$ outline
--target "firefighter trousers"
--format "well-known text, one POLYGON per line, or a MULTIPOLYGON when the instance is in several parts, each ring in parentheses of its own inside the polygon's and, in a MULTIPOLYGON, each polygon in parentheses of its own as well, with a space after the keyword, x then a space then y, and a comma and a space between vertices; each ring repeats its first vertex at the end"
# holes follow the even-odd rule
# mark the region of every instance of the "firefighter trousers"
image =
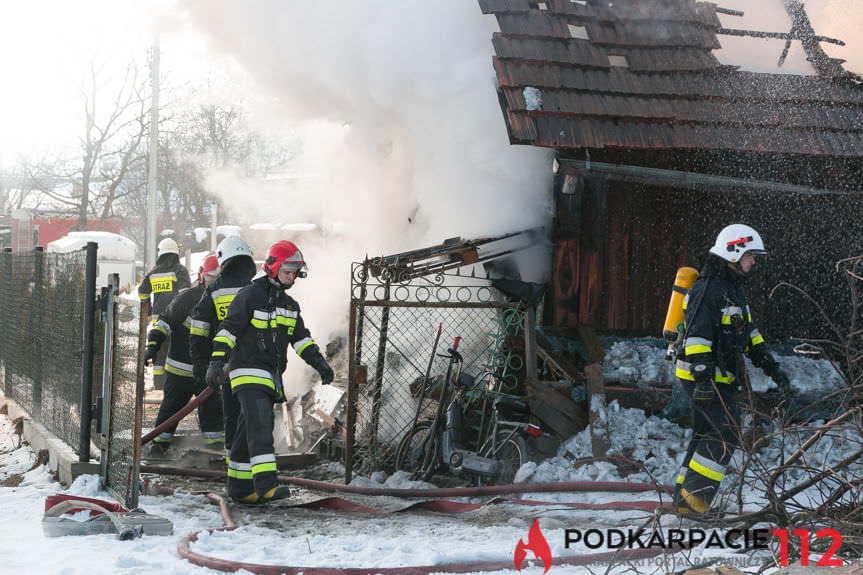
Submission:
MULTIPOLYGON (((197 385, 194 378, 167 372, 164 390, 164 396, 157 415, 156 426, 161 424, 182 409, 194 395, 200 394, 207 386, 197 385)), ((213 395, 199 405, 197 409, 200 428, 206 444, 224 441, 221 399, 213 395)), ((154 439, 158 442, 170 442, 177 427, 176 424, 154 439)))
POLYGON ((230 459, 230 452, 236 432, 241 409, 240 404, 237 398, 232 392, 229 378, 226 377, 221 389, 221 408, 223 416, 224 438, 226 454, 230 459))
MULTIPOLYGON (((712 401, 705 405, 692 402, 692 436, 677 479, 678 487, 697 497, 709 507, 719 489, 727 465, 740 442, 740 430, 741 420, 739 407, 736 400, 737 389, 735 384, 716 383, 717 392, 712 401)), ((683 384, 691 400, 695 384, 684 380, 683 384)))
POLYGON ((165 365, 170 347, 170 334, 165 339, 157 352, 157 354, 153 361, 153 366, 152 373, 154 390, 163 390, 167 382, 167 376, 168 372, 166 372, 165 365))
POLYGON ((273 396, 261 387, 253 384, 238 386, 235 395, 241 407, 235 434, 232 441, 228 469, 228 495, 233 498, 240 499, 255 493, 261 498, 277 485, 277 468, 274 447, 273 428, 274 430, 273 396))

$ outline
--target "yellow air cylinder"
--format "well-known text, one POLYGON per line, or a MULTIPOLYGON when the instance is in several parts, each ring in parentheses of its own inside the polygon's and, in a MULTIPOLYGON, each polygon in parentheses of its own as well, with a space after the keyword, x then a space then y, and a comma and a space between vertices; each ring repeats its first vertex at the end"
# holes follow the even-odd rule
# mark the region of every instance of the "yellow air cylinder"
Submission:
POLYGON ((698 271, 691 267, 680 267, 677 272, 669 304, 663 329, 663 335, 668 342, 673 342, 678 338, 678 333, 683 331, 684 316, 683 305, 683 300, 686 293, 696 281, 698 275, 698 271))

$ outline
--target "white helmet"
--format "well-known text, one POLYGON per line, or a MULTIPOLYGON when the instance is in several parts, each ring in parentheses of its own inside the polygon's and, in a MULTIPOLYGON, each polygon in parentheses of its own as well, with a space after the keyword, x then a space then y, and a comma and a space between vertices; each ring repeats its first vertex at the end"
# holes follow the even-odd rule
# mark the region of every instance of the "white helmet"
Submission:
POLYGON ((729 262, 734 263, 738 262, 746 252, 751 252, 755 254, 764 254, 766 251, 762 240, 759 234, 752 228, 746 225, 740 224, 733 224, 726 227, 718 234, 714 246, 710 248, 709 252, 729 262))
POLYGON ((177 242, 170 238, 165 238, 160 241, 157 247, 157 258, 165 254, 175 254, 179 255, 179 248, 177 242))
POLYGON ((216 253, 220 267, 224 267, 226 262, 236 256, 247 256, 252 259, 252 253, 249 247, 241 237, 236 235, 225 237, 220 243, 217 248, 216 253))

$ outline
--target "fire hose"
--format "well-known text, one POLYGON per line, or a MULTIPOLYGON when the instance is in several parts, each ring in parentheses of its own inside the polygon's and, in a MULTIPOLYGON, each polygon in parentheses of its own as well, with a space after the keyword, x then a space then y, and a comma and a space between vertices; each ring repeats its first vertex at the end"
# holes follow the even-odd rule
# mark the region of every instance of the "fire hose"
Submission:
POLYGON ((180 410, 141 438, 141 446, 145 445, 165 430, 169 429, 177 423, 199 405, 211 396, 215 392, 210 387, 206 387, 201 393, 191 400, 180 410))
MULTIPOLYGON (((463 573, 502 570, 522 567, 513 560, 457 562, 423 566, 416 566, 349 568, 268 565, 236 561, 207 556, 192 550, 190 545, 197 541, 200 534, 205 532, 209 534, 219 531, 230 531, 237 528, 230 515, 230 510, 224 498, 211 492, 203 494, 219 505, 225 527, 194 532, 183 537, 178 543, 177 549, 179 555, 194 564, 224 572, 235 572, 241 570, 264 575, 371 575, 375 574, 388 575, 428 575, 432 573, 463 573)), ((572 565, 586 565, 600 563, 623 562, 656 557, 660 555, 676 553, 685 549, 683 545, 675 544, 666 548, 640 548, 554 558, 550 560, 551 565, 545 565, 547 571, 551 566, 572 565)))
MULTIPOLYGON (((379 488, 347 485, 295 477, 284 474, 278 474, 279 482, 321 491, 338 491, 355 494, 421 498, 448 497, 469 497, 521 493, 548 492, 607 492, 636 493, 653 491, 660 493, 673 493, 673 486, 638 483, 614 482, 590 482, 531 483, 469 487, 411 489, 403 488, 379 488)), ((167 474, 219 479, 226 477, 226 471, 147 465, 140 465, 141 473, 167 474)))

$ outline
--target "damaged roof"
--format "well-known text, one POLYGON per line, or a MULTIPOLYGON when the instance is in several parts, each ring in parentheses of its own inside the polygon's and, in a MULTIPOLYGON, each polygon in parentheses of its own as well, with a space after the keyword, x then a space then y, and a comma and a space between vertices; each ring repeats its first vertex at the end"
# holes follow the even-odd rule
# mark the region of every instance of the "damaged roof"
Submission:
POLYGON ((603 148, 669 150, 727 150, 779 154, 863 158, 863 86, 858 78, 822 52, 807 19, 795 20, 790 36, 801 41, 819 76, 747 72, 719 62, 712 51, 721 47, 717 35, 723 32, 716 4, 689 0, 547 0, 538 3, 526 0, 478 0, 483 13, 496 15, 500 31, 493 34, 494 56, 500 99, 512 143, 564 149, 603 148))

